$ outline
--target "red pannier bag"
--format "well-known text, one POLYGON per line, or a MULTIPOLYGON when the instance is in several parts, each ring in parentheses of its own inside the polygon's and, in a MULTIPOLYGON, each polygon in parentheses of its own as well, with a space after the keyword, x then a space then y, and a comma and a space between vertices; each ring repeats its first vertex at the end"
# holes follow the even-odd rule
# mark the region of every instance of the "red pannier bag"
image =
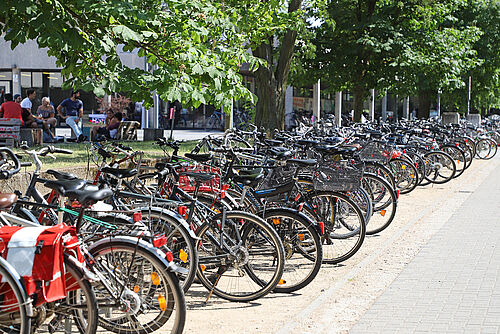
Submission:
POLYGON ((78 248, 75 228, 64 224, 59 224, 51 227, 17 227, 9 226, 0 228, 0 239, 4 246, 2 255, 16 270, 24 279, 27 292, 29 296, 36 295, 36 306, 44 303, 66 298, 67 284, 74 290, 75 286, 68 281, 72 278, 65 272, 63 252, 69 253, 81 262, 83 258, 78 248))

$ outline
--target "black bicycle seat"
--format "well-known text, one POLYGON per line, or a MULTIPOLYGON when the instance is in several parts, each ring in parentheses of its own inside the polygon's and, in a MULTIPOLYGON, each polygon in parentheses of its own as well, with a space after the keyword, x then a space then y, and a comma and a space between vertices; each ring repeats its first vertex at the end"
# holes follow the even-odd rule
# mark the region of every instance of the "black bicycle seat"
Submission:
POLYGON ((275 139, 265 139, 264 142, 266 145, 271 146, 279 146, 283 144, 283 141, 275 139))
POLYGON ((101 171, 104 173, 110 174, 118 178, 128 178, 134 176, 138 173, 138 170, 134 168, 130 169, 124 169, 108 167, 104 167, 101 171))
POLYGON ((358 151, 358 150, 356 147, 352 146, 346 146, 342 147, 339 147, 334 150, 332 150, 328 153, 336 154, 347 155, 351 155, 358 151))
POLYGON ((56 179, 61 180, 73 180, 78 178, 77 176, 71 173, 62 172, 55 170, 47 170, 47 173, 55 177, 56 179))
POLYGON ((211 180, 215 178, 215 175, 210 173, 204 173, 186 172, 182 172, 178 174, 181 176, 186 176, 191 177, 197 182, 206 182, 211 180))
POLYGON ((198 162, 205 162, 209 161, 212 157, 211 154, 207 153, 203 154, 185 153, 184 155, 188 158, 198 162))
POLYGON ((305 139, 301 139, 296 142, 300 145, 310 146, 315 145, 319 143, 319 141, 315 140, 305 139))
POLYGON ((342 137, 337 137, 331 136, 333 137, 329 137, 325 139, 327 141, 325 142, 332 143, 338 143, 343 142, 346 140, 342 137))
POLYGON ((108 188, 99 189, 94 186, 86 186, 81 189, 68 191, 66 192, 66 196, 71 200, 78 200, 79 203, 83 205, 87 205, 87 204, 105 199, 113 195, 113 191, 108 188))
POLYGON ((286 148, 282 147, 273 147, 268 151, 272 156, 274 158, 280 160, 284 160, 289 158, 292 157, 293 153, 293 152, 286 148))
POLYGON ((234 182, 242 183, 246 185, 252 185, 252 186, 257 184, 264 178, 263 169, 261 168, 255 168, 257 169, 247 170, 240 170, 238 175, 234 175, 233 178, 234 182))
POLYGON ((56 191, 60 194, 64 196, 66 196, 67 191, 77 190, 82 188, 86 185, 86 181, 81 179, 73 179, 69 180, 64 179, 60 180, 48 180, 44 182, 45 186, 56 191))
POLYGON ((337 146, 332 145, 328 145, 322 144, 323 145, 319 145, 315 146, 315 149, 320 152, 325 153, 336 153, 337 149, 337 146))
POLYGON ((316 159, 290 159, 285 162, 288 164, 296 165, 300 167, 311 167, 316 165, 317 161, 316 159))

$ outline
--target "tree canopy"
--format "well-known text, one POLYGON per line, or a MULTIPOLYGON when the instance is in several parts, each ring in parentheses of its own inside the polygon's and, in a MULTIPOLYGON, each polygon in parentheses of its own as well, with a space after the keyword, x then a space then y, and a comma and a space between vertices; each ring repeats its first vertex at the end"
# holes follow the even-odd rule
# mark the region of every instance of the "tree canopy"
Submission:
POLYGON ((12 48, 29 39, 37 40, 39 47, 48 47, 49 55, 57 57, 57 64, 63 68, 62 73, 69 78, 65 85, 94 92, 100 97, 106 92, 127 92, 133 100, 151 102, 151 93, 155 90, 166 101, 177 100, 196 106, 202 103, 218 105, 229 104, 232 98, 253 100, 254 96, 245 88, 238 70, 243 63, 257 64, 256 58, 247 52, 245 46, 246 36, 240 33, 235 24, 237 17, 235 10, 218 1, 204 0, 105 0, 101 1, 87 0, 48 0, 44 1, 28 0, 6 0, 0 8, 0 32, 5 33, 4 39, 11 41, 12 48), (118 55, 118 46, 123 46, 124 51, 135 51, 147 60, 148 68, 129 68, 123 65, 118 55))

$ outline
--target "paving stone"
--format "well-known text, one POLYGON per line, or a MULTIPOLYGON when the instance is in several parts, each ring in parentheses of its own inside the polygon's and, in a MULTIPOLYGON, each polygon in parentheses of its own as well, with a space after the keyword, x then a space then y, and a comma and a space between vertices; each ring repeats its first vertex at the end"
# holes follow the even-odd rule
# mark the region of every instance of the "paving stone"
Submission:
MULTIPOLYGON (((351 328, 350 333, 366 333, 362 325, 364 316, 371 319, 373 328, 382 328, 391 332, 398 327, 401 333, 421 332, 434 333, 498 333, 500 326, 500 251, 500 224, 498 220, 500 216, 500 206, 497 201, 500 196, 500 167, 497 167, 430 240, 362 317, 360 323, 351 328)), ((439 212, 435 212, 437 219, 439 212)))

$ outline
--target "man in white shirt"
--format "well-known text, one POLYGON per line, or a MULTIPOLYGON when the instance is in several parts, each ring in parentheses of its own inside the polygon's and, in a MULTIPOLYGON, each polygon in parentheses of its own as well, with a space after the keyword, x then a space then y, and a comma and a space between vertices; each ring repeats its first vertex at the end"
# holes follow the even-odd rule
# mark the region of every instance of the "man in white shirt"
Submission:
POLYGON ((33 89, 31 88, 27 90, 27 97, 22 100, 21 104, 21 108, 23 108, 29 110, 31 113, 32 105, 32 100, 34 100, 36 96, 36 91, 33 89))

